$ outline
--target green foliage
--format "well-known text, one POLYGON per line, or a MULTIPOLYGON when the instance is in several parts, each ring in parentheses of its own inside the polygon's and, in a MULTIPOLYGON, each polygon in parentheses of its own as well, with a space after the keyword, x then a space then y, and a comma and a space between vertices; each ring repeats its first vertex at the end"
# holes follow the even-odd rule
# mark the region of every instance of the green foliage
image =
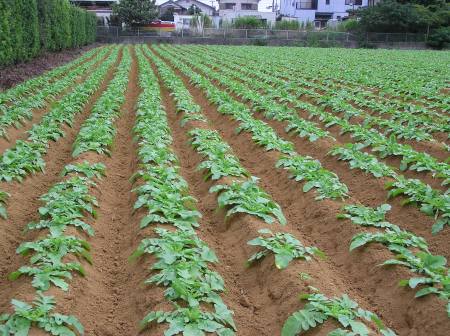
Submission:
POLYGON ((238 17, 233 20, 232 26, 233 28, 242 29, 250 29, 267 28, 267 25, 259 18, 251 16, 241 16, 243 17, 238 17))
POLYGON ((192 4, 188 9, 187 14, 189 15, 193 15, 200 14, 202 11, 199 7, 194 4, 192 4))
POLYGON ((190 131, 189 134, 192 139, 192 144, 197 151, 206 157, 198 167, 197 170, 206 170, 207 172, 205 179, 217 180, 223 177, 229 176, 240 177, 248 177, 249 173, 245 169, 240 163, 238 158, 233 154, 230 146, 222 140, 218 132, 214 130, 202 129, 197 128, 190 131))
POLYGON ((84 328, 75 316, 67 316, 52 312, 55 306, 55 301, 53 297, 49 296, 43 296, 40 292, 31 304, 13 299, 11 302, 14 308, 15 313, 0 315, 0 334, 3 336, 16 335, 27 336, 32 326, 36 327, 55 336, 75 336, 75 330, 80 335, 84 335, 84 328))
POLYGON ((276 21, 275 25, 275 29, 284 30, 299 30, 300 28, 300 22, 297 20, 282 20, 280 21, 276 21))
POLYGON ((54 51, 81 46, 95 41, 96 29, 96 20, 95 15, 79 8, 72 6, 68 0, 1 0, 0 5, 0 66, 29 60, 45 50, 54 51))
POLYGON ((219 193, 218 204, 220 208, 229 207, 226 216, 229 217, 236 213, 247 213, 262 218, 267 224, 272 224, 276 218, 280 224, 284 225, 286 224, 286 220, 279 205, 272 200, 269 195, 262 190, 257 184, 258 179, 253 176, 249 179, 244 181, 234 181, 229 185, 223 184, 215 185, 209 189, 211 193, 219 193))
POLYGON ((338 218, 348 218, 355 224, 363 226, 375 227, 384 229, 384 232, 363 232, 355 235, 351 240, 350 251, 371 243, 379 243, 385 245, 391 252, 395 254, 395 258, 387 260, 380 265, 398 265, 406 267, 411 271, 420 275, 420 277, 412 277, 408 279, 400 281, 400 285, 415 288, 419 285, 423 287, 416 292, 416 298, 430 294, 435 294, 439 297, 447 302, 447 313, 450 318, 450 271, 447 266, 447 262, 446 257, 430 254, 426 240, 409 232, 402 230, 397 226, 386 221, 384 216, 390 209, 389 204, 384 204, 375 209, 358 205, 347 205, 343 207, 344 213, 338 215, 338 218))
POLYGON ((86 152, 91 151, 100 154, 105 154, 109 155, 116 132, 114 124, 120 113, 120 109, 125 100, 125 96, 123 93, 127 88, 129 76, 129 72, 131 68, 131 56, 128 48, 126 47, 123 52, 122 59, 112 80, 108 85, 107 89, 104 91, 93 107, 91 114, 88 119, 84 122, 74 142, 72 155, 76 157, 86 152))
POLYGON ((429 36, 427 42, 428 45, 434 48, 438 49, 442 49, 450 47, 450 27, 440 27, 433 31, 429 36))
POLYGON ((336 329, 327 335, 339 336, 350 335, 368 336, 371 332, 368 326, 361 321, 374 322, 382 336, 395 336, 396 334, 390 329, 386 328, 376 314, 358 307, 357 303, 344 294, 341 298, 336 297, 331 299, 320 293, 302 294, 301 298, 308 301, 304 308, 291 315, 286 321, 283 327, 281 336, 293 336, 301 334, 323 323, 330 318, 332 318, 346 329, 345 330, 340 328, 336 329))
POLYGON ((186 308, 176 307, 175 311, 169 312, 158 311, 149 313, 142 322, 142 327, 154 321, 158 323, 168 322, 170 327, 166 335, 175 335, 182 332, 184 336, 204 336, 210 333, 214 333, 220 336, 231 336, 235 335, 234 330, 234 325, 231 324, 232 320, 228 310, 224 305, 216 305, 214 307, 214 312, 207 312, 203 311, 198 308, 186 308), (233 329, 227 326, 229 323, 233 328, 233 329))
POLYGON ((118 16, 121 22, 125 23, 128 26, 137 26, 150 23, 153 19, 157 18, 158 14, 158 10, 156 6, 155 0, 123 0, 113 5, 113 14, 118 16))
POLYGON ((279 232, 274 234, 268 229, 262 229, 257 232, 268 235, 268 237, 258 237, 248 242, 249 245, 255 246, 259 246, 263 249, 251 256, 248 260, 248 264, 251 264, 273 253, 275 258, 275 264, 278 269, 285 269, 293 259, 303 259, 308 261, 311 260, 311 256, 317 256, 324 257, 324 253, 315 247, 304 247, 301 242, 292 235, 288 233, 283 233, 279 232))
POLYGON ((360 18, 359 24, 364 31, 371 32, 384 32, 389 33, 406 32, 415 33, 417 32, 426 33, 429 28, 436 28, 448 26, 449 10, 447 3, 440 1, 421 2, 407 1, 383 0, 372 6, 358 10, 356 13, 360 18))

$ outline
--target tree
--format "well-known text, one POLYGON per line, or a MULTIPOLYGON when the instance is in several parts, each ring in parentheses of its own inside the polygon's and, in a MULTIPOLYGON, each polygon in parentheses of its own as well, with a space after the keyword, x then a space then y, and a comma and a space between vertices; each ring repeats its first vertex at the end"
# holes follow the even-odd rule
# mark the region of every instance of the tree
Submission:
POLYGON ((188 8, 187 13, 189 15, 193 15, 200 14, 202 11, 199 7, 194 4, 193 4, 188 8))
POLYGON ((113 14, 118 16, 121 22, 125 23, 128 26, 137 26, 149 23, 158 16, 158 10, 156 5, 155 0, 122 0, 113 6, 113 14))
POLYGON ((363 31, 370 32, 378 32, 395 33, 399 32, 418 33, 427 33, 430 29, 436 29, 442 26, 448 26, 450 19, 450 12, 449 7, 443 0, 414 0, 410 1, 402 0, 385 0, 378 3, 374 6, 358 10, 356 13, 360 19, 359 24, 363 31))
POLYGON ((172 7, 168 7, 166 11, 158 18, 163 21, 174 21, 174 8, 172 7))

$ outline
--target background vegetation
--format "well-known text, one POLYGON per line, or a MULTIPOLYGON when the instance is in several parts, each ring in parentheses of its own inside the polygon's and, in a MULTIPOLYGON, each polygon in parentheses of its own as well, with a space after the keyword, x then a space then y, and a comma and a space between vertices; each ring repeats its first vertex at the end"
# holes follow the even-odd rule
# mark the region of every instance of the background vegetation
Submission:
POLYGON ((0 0, 0 66, 7 65, 28 60, 35 57, 43 51, 57 51, 68 48, 74 48, 94 42, 96 35, 96 16, 72 5, 66 0, 0 0))

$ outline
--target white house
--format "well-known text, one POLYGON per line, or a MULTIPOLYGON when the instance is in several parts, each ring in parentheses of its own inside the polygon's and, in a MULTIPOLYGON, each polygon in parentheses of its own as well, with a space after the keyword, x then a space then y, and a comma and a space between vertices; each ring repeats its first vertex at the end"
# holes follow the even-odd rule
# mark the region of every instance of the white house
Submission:
POLYGON ((120 0, 97 0, 93 1, 79 0, 69 0, 73 4, 79 6, 87 10, 87 11, 95 13, 96 15, 103 24, 106 25, 109 23, 109 19, 112 13, 112 5, 120 0))
POLYGON ((187 15, 188 9, 192 6, 199 8, 201 12, 209 16, 213 16, 217 10, 213 7, 203 2, 196 0, 169 0, 159 5, 160 16, 161 15, 171 8, 173 12, 181 15, 187 15))
POLYGON ((272 12, 264 12, 258 11, 258 5, 260 0, 218 0, 219 4, 219 17, 224 21, 234 22, 232 21, 239 17, 250 16, 259 18, 269 24, 274 24, 276 17, 276 13, 272 12))
POLYGON ((319 25, 322 27, 326 25, 327 21, 331 19, 338 20, 348 17, 348 10, 356 9, 361 7, 368 6, 368 2, 374 0, 280 0, 280 14, 285 17, 295 18, 301 22, 311 22, 315 21, 317 26, 319 25))

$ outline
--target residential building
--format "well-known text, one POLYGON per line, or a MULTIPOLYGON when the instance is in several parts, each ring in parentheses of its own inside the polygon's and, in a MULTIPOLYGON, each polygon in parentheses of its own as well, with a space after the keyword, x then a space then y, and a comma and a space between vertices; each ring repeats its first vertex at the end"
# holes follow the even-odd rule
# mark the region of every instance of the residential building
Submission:
POLYGON ((93 1, 77 0, 69 0, 73 4, 79 6, 91 12, 94 12, 98 18, 100 24, 109 25, 109 20, 112 13, 112 5, 120 0, 97 0, 93 1))
POLYGON ((275 23, 276 16, 276 12, 263 12, 258 10, 258 5, 260 0, 218 0, 219 4, 219 17, 224 21, 234 22, 232 21, 239 17, 250 16, 259 18, 270 25, 275 23))
POLYGON ((345 19, 349 15, 348 11, 362 7, 367 6, 369 1, 375 2, 372 0, 280 0, 280 14, 285 17, 295 18, 302 22, 315 22, 317 27, 324 27, 329 20, 338 20, 345 19))
POLYGON ((188 10, 191 6, 195 6, 201 10, 201 12, 209 16, 215 15, 216 11, 215 7, 209 5, 200 1, 196 0, 169 0, 159 5, 160 16, 166 12, 171 8, 172 12, 177 14, 184 15, 188 15, 188 10))

